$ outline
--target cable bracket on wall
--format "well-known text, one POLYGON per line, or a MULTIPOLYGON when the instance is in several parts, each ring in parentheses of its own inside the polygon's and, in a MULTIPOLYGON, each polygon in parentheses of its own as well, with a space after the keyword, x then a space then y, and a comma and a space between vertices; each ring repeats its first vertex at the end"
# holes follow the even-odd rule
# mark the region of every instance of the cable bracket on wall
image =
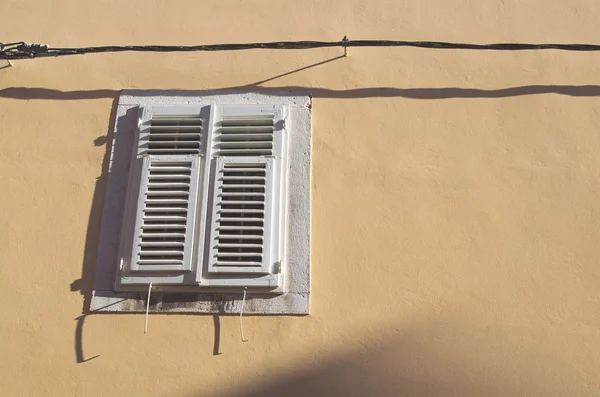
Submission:
POLYGON ((344 57, 347 57, 348 55, 347 48, 349 40, 347 36, 345 35, 342 40, 342 43, 344 43, 344 57))

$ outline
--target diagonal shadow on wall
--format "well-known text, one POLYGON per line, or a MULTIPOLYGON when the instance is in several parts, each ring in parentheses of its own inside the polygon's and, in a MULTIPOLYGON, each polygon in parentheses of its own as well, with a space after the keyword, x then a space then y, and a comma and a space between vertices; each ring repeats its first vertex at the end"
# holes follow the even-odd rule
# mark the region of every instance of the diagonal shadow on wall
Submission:
MULTIPOLYGON (((497 329, 495 333, 455 323, 444 324, 437 319, 419 324, 390 326, 388 330, 380 330, 357 340, 348 335, 339 335, 347 342, 341 347, 335 347, 324 341, 325 348, 317 342, 302 354, 302 363, 288 365, 281 358, 283 368, 259 369, 248 362, 247 377, 239 376, 232 381, 222 383, 211 394, 201 388, 202 380, 198 379, 198 391, 184 396, 254 397, 355 396, 444 396, 553 396, 578 387, 572 383, 565 386, 562 390, 547 381, 550 375, 563 376, 565 357, 548 354, 535 345, 522 345, 511 338, 510 327, 497 329)), ((579 395, 574 389, 572 395, 579 395)))

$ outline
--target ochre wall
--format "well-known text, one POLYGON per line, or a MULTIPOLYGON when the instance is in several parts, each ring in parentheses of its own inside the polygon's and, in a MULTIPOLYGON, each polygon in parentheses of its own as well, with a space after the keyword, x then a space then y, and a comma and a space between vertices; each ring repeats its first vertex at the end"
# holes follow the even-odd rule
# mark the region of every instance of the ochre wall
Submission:
MULTIPOLYGON (((567 396, 600 395, 600 85, 600 54, 547 51, 486 52, 351 48, 348 58, 329 61, 343 53, 341 49, 163 54, 122 53, 20 61, 0 71, 0 366, 2 396, 268 396, 343 395, 479 396, 512 395, 567 396), (246 317, 247 344, 240 341, 237 316, 220 318, 219 355, 214 355, 215 325, 212 316, 156 315, 150 318, 148 335, 143 335, 143 315, 90 315, 80 319, 84 299, 90 292, 105 185, 111 116, 120 89, 223 89, 244 87, 300 90, 313 94, 312 313, 306 317, 246 317)), ((0 41, 26 40, 60 47, 115 44, 186 44, 294 40, 389 39, 483 42, 598 42, 598 0, 414 1, 65 1, 3 0, 0 4, 0 41)))

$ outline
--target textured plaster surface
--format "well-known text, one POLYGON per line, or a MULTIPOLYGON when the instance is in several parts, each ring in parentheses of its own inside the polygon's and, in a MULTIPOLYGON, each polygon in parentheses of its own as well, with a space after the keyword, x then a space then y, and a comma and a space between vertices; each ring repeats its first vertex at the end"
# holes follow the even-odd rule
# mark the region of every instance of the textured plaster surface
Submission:
MULTIPOLYGON (((351 47, 346 59, 341 49, 155 54, 132 53, 100 54, 17 61, 12 68, 0 63, 0 365, 1 396, 141 396, 148 397, 251 396, 600 396, 600 53, 456 51, 351 47), (244 316, 245 343, 240 340, 238 315, 150 315, 147 335, 142 314, 81 314, 91 299, 102 213, 106 194, 113 125, 121 89, 260 91, 264 89, 312 95, 311 255, 310 316, 244 316)), ((523 42, 598 43, 599 0, 468 0, 446 1, 367 0, 76 1, 4 0, 0 2, 0 42, 27 40, 57 47, 122 44, 186 44, 308 40, 373 39, 440 40, 466 42, 523 42)))
MULTIPOLYGON (((114 293, 113 287, 118 264, 118 245, 127 192, 129 169, 138 121, 139 106, 190 104, 202 106, 236 104, 282 104, 288 107, 288 167, 287 171, 288 193, 288 206, 286 240, 287 260, 282 263, 286 277, 282 296, 248 296, 248 304, 244 306, 244 312, 259 314, 308 314, 309 309, 310 261, 310 156, 311 128, 310 119, 311 103, 309 97, 282 93, 278 95, 248 92, 241 93, 206 91, 122 91, 118 103, 108 170, 108 176, 100 236, 94 286, 90 310, 101 312, 119 312, 146 311, 147 294, 133 293, 114 293)), ((182 295, 178 294, 154 293, 149 308, 152 312, 235 313, 241 310, 241 294, 231 295, 204 293, 182 295)))

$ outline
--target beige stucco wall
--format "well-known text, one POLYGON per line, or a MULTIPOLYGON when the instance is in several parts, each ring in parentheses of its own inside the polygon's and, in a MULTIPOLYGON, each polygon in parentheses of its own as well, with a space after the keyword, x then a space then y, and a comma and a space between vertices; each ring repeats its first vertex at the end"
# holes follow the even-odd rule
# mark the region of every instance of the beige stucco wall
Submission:
MULTIPOLYGON (((91 285, 105 184, 111 113, 120 89, 207 89, 240 88, 339 56, 339 48, 302 51, 259 51, 180 54, 102 54, 16 62, 14 67, 0 69, 0 384, 2 396, 88 396, 339 395, 600 395, 600 111, 600 54, 555 52, 480 52, 403 49, 351 49, 348 56, 267 82, 260 86, 306 91, 313 93, 312 312, 309 317, 249 317, 245 320, 246 344, 240 341, 237 317, 220 318, 219 355, 214 355, 215 329, 212 316, 160 315, 150 317, 149 334, 143 335, 143 315, 91 315, 78 320, 91 285)), ((598 0, 414 1, 65 1, 5 0, 0 3, 0 41, 25 40, 59 46, 119 44, 183 44, 294 40, 338 40, 342 37, 483 42, 598 42, 598 0)))

